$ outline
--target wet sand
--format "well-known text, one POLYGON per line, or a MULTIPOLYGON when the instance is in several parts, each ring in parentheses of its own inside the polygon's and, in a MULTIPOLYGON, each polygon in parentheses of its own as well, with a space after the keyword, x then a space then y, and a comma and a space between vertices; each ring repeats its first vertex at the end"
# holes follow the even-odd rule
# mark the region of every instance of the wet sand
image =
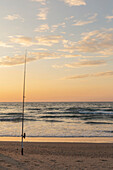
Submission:
MULTIPOLYGON (((74 143, 113 143, 113 137, 26 137, 24 141, 27 142, 59 142, 74 143)), ((0 137, 0 141, 13 141, 17 142, 15 141, 21 142, 21 137, 0 137)))
POLYGON ((104 169, 108 170, 109 169, 113 169, 113 143, 81 143, 51 142, 24 142, 24 154, 22 157, 21 152, 21 143, 19 142, 1 141, 0 144, 0 170, 15 169, 38 170, 69 170, 82 170, 86 169, 90 170, 95 169, 99 170, 104 169))

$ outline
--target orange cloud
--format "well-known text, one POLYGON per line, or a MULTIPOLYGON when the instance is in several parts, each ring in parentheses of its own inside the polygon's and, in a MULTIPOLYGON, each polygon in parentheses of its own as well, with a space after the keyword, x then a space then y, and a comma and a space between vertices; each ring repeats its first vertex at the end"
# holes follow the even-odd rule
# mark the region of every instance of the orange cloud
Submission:
POLYGON ((30 46, 34 44, 34 41, 33 43, 32 38, 23 36, 22 35, 19 35, 15 36, 9 36, 11 42, 19 44, 23 46, 30 46))
POLYGON ((74 68, 79 67, 85 67, 92 66, 105 65, 106 63, 106 61, 104 60, 80 60, 82 61, 70 64, 65 64, 66 67, 74 68))
POLYGON ((102 72, 91 74, 84 74, 72 76, 63 78, 64 79, 81 79, 91 77, 102 77, 113 76, 113 71, 105 71, 107 72, 102 72))
POLYGON ((86 4, 85 0, 63 0, 64 2, 70 6, 77 6, 86 5, 86 4))
POLYGON ((81 26, 86 25, 92 23, 94 23, 96 21, 97 13, 94 14, 94 15, 88 18, 88 20, 84 21, 78 20, 80 21, 76 21, 75 19, 75 23, 73 25, 77 26, 81 26))
POLYGON ((37 15, 37 19, 40 20, 46 20, 47 19, 48 9, 49 8, 40 8, 39 11, 40 11, 37 15))

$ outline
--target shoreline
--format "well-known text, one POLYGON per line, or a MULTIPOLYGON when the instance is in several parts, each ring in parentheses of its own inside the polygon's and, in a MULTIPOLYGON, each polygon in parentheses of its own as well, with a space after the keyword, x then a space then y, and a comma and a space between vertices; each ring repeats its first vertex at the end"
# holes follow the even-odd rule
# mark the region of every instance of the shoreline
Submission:
MULTIPOLYGON (((42 143, 46 142, 50 142, 54 143, 55 142, 60 143, 64 142, 62 143, 113 143, 113 137, 26 137, 26 139, 24 139, 24 142, 44 142, 42 143)), ((21 137, 0 137, 0 142, 3 141, 8 141, 17 142, 21 142, 21 137)))

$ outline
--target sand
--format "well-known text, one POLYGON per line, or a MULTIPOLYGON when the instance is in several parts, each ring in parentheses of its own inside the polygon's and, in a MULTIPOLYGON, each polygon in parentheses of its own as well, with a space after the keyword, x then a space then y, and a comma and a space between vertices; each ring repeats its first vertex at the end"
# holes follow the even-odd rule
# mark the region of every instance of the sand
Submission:
MULTIPOLYGON (((24 141, 27 142, 58 142, 73 143, 113 143, 113 137, 26 137, 24 141)), ((21 137, 0 137, 0 141, 16 141, 21 142, 21 137)))
POLYGON ((109 169, 113 169, 113 144, 111 143, 78 143, 50 142, 24 142, 24 154, 22 157, 20 150, 20 146, 21 148, 20 142, 1 141, 0 144, 0 170, 2 169, 4 170, 11 169, 15 170, 20 169, 20 170, 24 169, 29 170, 85 170, 83 169, 90 170, 95 169, 99 170, 104 169, 108 170, 109 169))

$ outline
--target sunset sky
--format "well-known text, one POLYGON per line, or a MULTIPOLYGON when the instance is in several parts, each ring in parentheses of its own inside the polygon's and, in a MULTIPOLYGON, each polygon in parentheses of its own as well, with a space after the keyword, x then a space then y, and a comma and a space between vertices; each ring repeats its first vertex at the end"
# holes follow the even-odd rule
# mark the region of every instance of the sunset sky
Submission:
POLYGON ((0 102, 18 101, 22 102, 23 74, 23 65, 25 52, 27 48, 27 66, 26 89, 26 101, 37 101, 35 102, 49 101, 113 101, 113 0, 1 0, 0 3, 0 102))

